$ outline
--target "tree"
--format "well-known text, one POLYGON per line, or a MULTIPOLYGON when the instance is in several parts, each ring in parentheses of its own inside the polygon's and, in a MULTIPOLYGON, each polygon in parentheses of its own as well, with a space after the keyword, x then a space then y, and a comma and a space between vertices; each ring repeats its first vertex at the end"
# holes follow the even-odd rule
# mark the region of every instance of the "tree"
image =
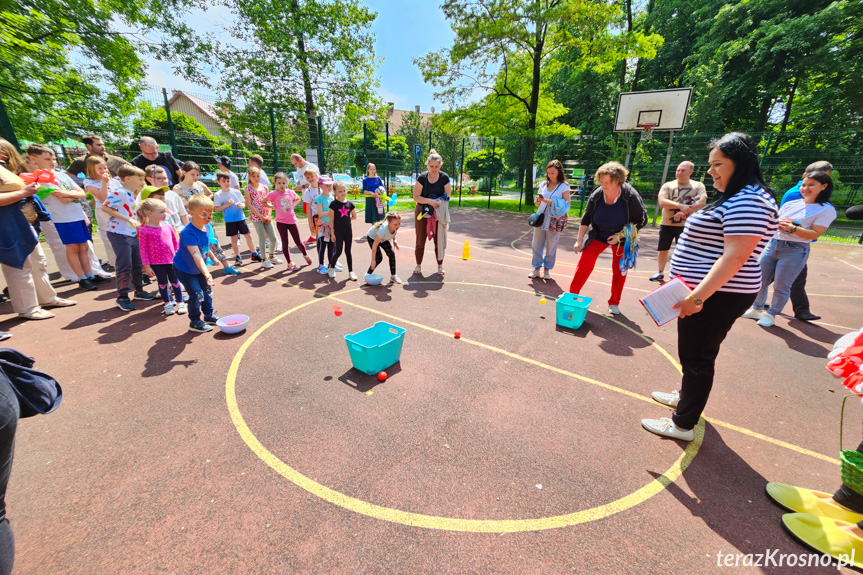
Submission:
POLYGON ((144 55, 181 63, 193 62, 208 45, 185 24, 180 16, 200 0, 175 0, 168 2, 69 2, 62 0, 18 0, 0 3, 0 97, 5 103, 12 123, 22 138, 41 141, 92 131, 121 131, 124 127, 123 119, 132 111, 146 70, 144 55), (162 40, 155 41, 148 34, 162 31, 162 40))
POLYGON ((504 172, 504 164, 501 155, 498 151, 492 152, 492 149, 488 148, 472 154, 465 159, 465 170, 472 179, 476 180, 488 178, 487 182, 491 182, 504 172))
POLYGON ((363 153, 364 145, 362 133, 353 137, 350 141, 351 148, 358 151, 354 157, 354 165, 359 169, 361 173, 365 173, 367 157, 368 163, 374 163, 381 178, 386 179, 386 167, 389 163, 389 174, 394 175, 402 169, 409 154, 407 145, 403 136, 389 136, 389 161, 387 161, 387 146, 385 134, 370 133, 365 144, 367 156, 363 153))
MULTIPOLYGON (((543 83, 549 73, 558 69, 553 57, 566 46, 579 46, 584 57, 580 65, 608 66, 628 56, 651 57, 662 38, 637 32, 620 33, 609 25, 621 20, 620 5, 599 0, 446 0, 442 8, 456 35, 453 47, 441 52, 431 53, 415 61, 419 66, 425 80, 445 89, 436 96, 447 98, 454 104, 468 98, 475 89, 485 90, 489 98, 486 103, 501 102, 501 111, 505 113, 511 104, 521 111, 523 123, 521 127, 526 141, 526 166, 533 166, 536 147, 538 121, 544 105, 552 101, 550 97, 543 98, 543 83)), ((527 201, 531 203, 533 189, 532 170, 528 170, 526 181, 527 201)))
POLYGON ((221 83, 213 87, 228 96, 242 94, 244 100, 265 107, 273 106, 286 122, 306 125, 309 146, 317 148, 319 141, 316 119, 318 115, 336 115, 347 108, 359 110, 374 110, 379 105, 373 73, 376 65, 370 27, 377 15, 355 0, 295 0, 283 1, 263 0, 224 0, 237 17, 236 25, 227 30, 236 42, 219 46, 214 57, 221 65, 221 83))
MULTIPOLYGON (((204 126, 195 119, 182 113, 172 111, 171 118, 174 128, 176 147, 176 156, 182 161, 194 161, 199 164, 204 171, 216 170, 215 158, 221 155, 231 155, 231 150, 227 143, 209 134, 204 126)), ((155 107, 147 103, 139 105, 139 116, 133 122, 134 139, 129 148, 131 152, 138 153, 137 141, 143 136, 150 136, 162 143, 169 142, 170 134, 166 111, 162 106, 155 107)))
MULTIPOLYGON (((411 110, 402 116, 401 124, 395 134, 404 137, 407 148, 411 156, 406 161, 405 170, 413 172, 416 163, 413 158, 414 145, 419 144, 424 151, 428 154, 428 149, 429 135, 431 131, 431 126, 430 122, 424 119, 418 112, 411 110)), ((424 163, 420 160, 420 164, 424 163)))

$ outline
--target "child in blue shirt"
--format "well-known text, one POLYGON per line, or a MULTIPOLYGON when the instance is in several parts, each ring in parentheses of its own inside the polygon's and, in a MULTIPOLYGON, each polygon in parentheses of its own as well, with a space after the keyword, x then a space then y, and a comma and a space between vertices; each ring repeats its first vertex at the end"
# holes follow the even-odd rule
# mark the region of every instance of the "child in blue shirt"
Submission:
POLYGON ((263 262, 256 249, 243 210, 245 206, 243 194, 239 189, 230 189, 230 173, 219 170, 215 175, 221 190, 215 193, 213 200, 215 211, 223 213, 226 229, 226 234, 230 237, 235 258, 235 265, 241 266, 243 262, 239 250, 239 234, 243 235, 252 254, 250 259, 254 262, 263 262))
POLYGON ((209 235, 205 226, 211 221, 214 202, 202 194, 195 194, 189 200, 188 210, 191 220, 179 235, 179 247, 174 257, 173 263, 178 277, 189 296, 188 311, 190 322, 189 331, 205 333, 213 330, 213 326, 219 318, 213 308, 212 289, 214 282, 204 259, 209 249, 209 235), (204 315, 202 320, 201 315, 202 310, 204 315))
POLYGON ((321 176, 319 180, 320 190, 320 195, 315 198, 314 203, 318 217, 317 224, 317 248, 319 259, 319 267, 317 271, 322 274, 327 274, 329 273, 325 260, 328 264, 332 258, 334 251, 334 242, 331 241, 331 236, 330 219, 328 214, 330 204, 332 200, 331 196, 333 180, 326 176, 321 176), (326 261, 324 257, 326 251, 326 261))

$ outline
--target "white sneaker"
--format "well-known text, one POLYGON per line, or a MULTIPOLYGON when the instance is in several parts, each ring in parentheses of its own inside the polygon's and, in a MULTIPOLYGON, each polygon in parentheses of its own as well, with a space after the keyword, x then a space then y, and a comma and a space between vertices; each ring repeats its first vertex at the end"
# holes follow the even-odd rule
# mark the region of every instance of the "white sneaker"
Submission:
POLYGON ((167 316, 175 314, 176 312, 173 302, 169 302, 164 305, 164 314, 167 316))
POLYGON ((402 281, 399 277, 398 275, 392 275, 391 278, 391 283, 400 284, 402 283, 402 281))
POLYGON ((545 269, 542 277, 543 277, 544 280, 551 280, 553 279, 551 275, 550 270, 546 269, 545 269))
POLYGON ((183 302, 181 302, 177 304, 177 313, 182 315, 187 313, 187 304, 183 302))
POLYGON ((659 419, 643 419, 641 423, 644 428, 654 434, 675 439, 679 439, 685 441, 692 441, 694 438, 694 430, 684 430, 677 427, 670 418, 663 418, 659 419))
POLYGON ((329 268, 328 273, 328 277, 331 278, 335 278, 336 269, 334 268, 329 268))
POLYGON ((533 271, 527 276, 531 279, 535 279, 539 277, 540 277, 540 272, 539 268, 534 268, 533 271))
POLYGON ((270 260, 268 260, 274 264, 280 265, 280 264, 284 263, 282 259, 278 257, 275 256, 271 257, 270 260))
POLYGON ((757 325, 764 327, 772 327, 775 322, 774 316, 766 312, 765 312, 762 317, 758 320, 757 325))
POLYGON ((356 275, 352 270, 349 274, 349 279, 352 281, 358 281, 358 279, 356 275))
POLYGON ((343 271, 343 267, 340 261, 337 261, 335 267, 335 271, 339 272, 343 271))
POLYGON ((274 267, 274 263, 270 260, 266 260, 262 263, 262 267, 265 269, 270 269, 274 267))
POLYGON ((618 315, 621 313, 618 305, 609 305, 609 313, 610 313, 614 315, 618 315))
POLYGON ((670 393, 658 392, 652 392, 652 398, 659 403, 673 408, 676 408, 679 402, 680 391, 675 391, 670 393))
POLYGON ((760 310, 751 307, 740 317, 747 319, 752 319, 759 320, 763 318, 764 312, 760 310))

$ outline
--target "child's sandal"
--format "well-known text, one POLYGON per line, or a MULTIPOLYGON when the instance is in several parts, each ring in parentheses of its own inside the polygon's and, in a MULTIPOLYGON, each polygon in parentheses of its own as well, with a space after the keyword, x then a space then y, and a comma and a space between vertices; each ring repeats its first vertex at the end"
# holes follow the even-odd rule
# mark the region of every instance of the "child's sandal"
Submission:
POLYGON ((422 271, 421 270, 421 266, 416 266, 412 273, 415 275, 421 275, 422 271))
POLYGON ((310 257, 309 256, 305 256, 305 260, 308 266, 312 264, 312 261, 310 257))
POLYGON ((295 271, 299 268, 292 262, 290 264, 289 262, 288 269, 290 271, 295 271))

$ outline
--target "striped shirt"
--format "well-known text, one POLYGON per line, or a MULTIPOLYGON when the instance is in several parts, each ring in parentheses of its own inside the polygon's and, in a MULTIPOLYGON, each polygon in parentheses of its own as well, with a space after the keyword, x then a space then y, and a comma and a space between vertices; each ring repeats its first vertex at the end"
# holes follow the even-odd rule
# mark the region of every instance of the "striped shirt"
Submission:
POLYGON ((671 275, 679 275, 693 290, 705 277, 715 263, 724 254, 724 236, 757 236, 761 238, 754 250, 737 274, 717 291, 743 293, 757 293, 761 287, 761 271, 758 258, 777 228, 778 218, 778 208, 772 196, 761 187, 747 186, 719 206, 712 208, 708 207, 689 217, 672 258, 671 275))

